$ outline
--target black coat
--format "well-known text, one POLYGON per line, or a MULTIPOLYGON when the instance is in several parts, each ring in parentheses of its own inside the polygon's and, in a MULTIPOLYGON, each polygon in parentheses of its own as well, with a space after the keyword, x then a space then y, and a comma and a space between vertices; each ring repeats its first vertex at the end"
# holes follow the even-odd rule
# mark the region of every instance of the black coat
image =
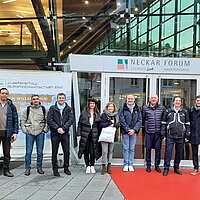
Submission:
POLYGON ((190 122, 190 130, 191 132, 190 136, 190 140, 191 144, 200 144, 200 110, 196 110, 195 107, 193 107, 189 110, 190 122))
POLYGON ((65 132, 66 135, 69 131, 70 126, 73 124, 73 115, 71 107, 66 104, 65 108, 63 110, 62 115, 61 117, 60 111, 57 106, 57 102, 56 104, 50 107, 47 117, 47 122, 49 126, 50 130, 52 133, 53 134, 60 134, 57 131, 58 128, 62 128, 65 132))
MULTIPOLYGON (((100 128, 110 127, 108 126, 112 125, 111 118, 115 119, 114 120, 114 122, 113 127, 114 127, 118 128, 119 126, 117 122, 116 124, 116 115, 115 117, 113 116, 114 117, 109 117, 106 113, 102 113, 101 117, 100 118, 100 122, 99 124, 100 128)), ((118 141, 118 132, 116 129, 114 140, 114 142, 118 141)))
POLYGON ((81 136, 80 143, 79 142, 79 147, 78 158, 80 159, 84 153, 86 145, 90 131, 92 132, 92 142, 93 142, 95 157, 97 161, 101 156, 102 154, 101 146, 100 142, 98 142, 100 130, 99 126, 100 114, 98 114, 94 119, 94 123, 93 121, 92 129, 89 120, 89 119, 86 108, 82 111, 82 112, 79 119, 77 130, 77 136, 81 136))
POLYGON ((161 133, 162 137, 168 137, 176 139, 185 138, 189 139, 190 135, 190 130, 189 113, 184 109, 182 108, 181 107, 177 113, 175 112, 174 108, 170 108, 172 109, 168 109, 164 112, 163 117, 161 129, 161 133))
POLYGON ((131 129, 133 129, 137 132, 135 133, 139 133, 140 127, 142 123, 142 119, 141 112, 137 104, 136 103, 131 114, 131 112, 127 106, 127 105, 125 102, 123 108, 120 109, 120 113, 119 117, 121 130, 122 134, 128 134, 128 131, 131 129))

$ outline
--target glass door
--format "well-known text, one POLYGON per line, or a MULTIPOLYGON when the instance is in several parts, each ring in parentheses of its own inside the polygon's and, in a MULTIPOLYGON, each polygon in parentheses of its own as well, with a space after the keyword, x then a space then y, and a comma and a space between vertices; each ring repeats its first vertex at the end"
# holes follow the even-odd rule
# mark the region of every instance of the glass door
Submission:
MULTIPOLYGON (((166 106, 164 107, 168 108, 172 107, 172 99, 176 96, 180 96, 182 100, 182 104, 183 108, 187 109, 187 110, 194 104, 196 95, 197 95, 197 78, 194 77, 189 79, 189 78, 181 76, 176 76, 172 77, 166 76, 161 76, 163 77, 157 79, 157 93, 159 97, 160 101, 160 104, 166 106)), ((190 143, 186 143, 185 142, 183 151, 182 160, 191 160, 192 158, 192 153, 190 145, 190 143)), ((163 142, 162 147, 162 160, 164 157, 164 153, 165 145, 163 142)))
MULTIPOLYGON (((150 82, 148 77, 144 75, 127 75, 123 74, 119 75, 119 74, 114 76, 113 74, 108 76, 108 82, 109 87, 108 96, 108 101, 110 102, 114 102, 119 110, 122 107, 126 100, 127 95, 132 93, 135 97, 137 105, 141 108, 142 108, 142 106, 146 104, 148 95, 149 86, 149 82, 150 82)), ((138 135, 137 140, 135 151, 135 158, 138 159, 144 159, 144 137, 141 131, 138 135)), ((114 158, 123 158, 122 153, 122 138, 121 133, 119 128, 118 138, 118 142, 115 144, 114 151, 114 158)))

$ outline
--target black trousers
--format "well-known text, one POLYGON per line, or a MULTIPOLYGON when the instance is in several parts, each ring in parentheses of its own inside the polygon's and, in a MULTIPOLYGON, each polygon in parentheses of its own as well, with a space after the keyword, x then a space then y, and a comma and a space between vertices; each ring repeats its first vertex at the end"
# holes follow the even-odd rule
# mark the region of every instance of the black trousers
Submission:
POLYGON ((181 139, 176 139, 168 137, 167 136, 166 145, 165 155, 164 162, 164 169, 169 170, 171 158, 172 158, 172 154, 174 145, 175 145, 175 152, 174 165, 174 169, 179 169, 179 165, 181 160, 183 147, 184 141, 184 139, 180 138, 181 139))
POLYGON ((146 161, 147 167, 150 167, 151 165, 151 151, 154 147, 155 149, 155 167, 159 167, 160 163, 161 151, 161 141, 162 143, 161 135, 157 133, 153 134, 148 134, 144 135, 146 136, 146 161))
POLYGON ((92 132, 90 132, 87 140, 86 146, 84 152, 84 158, 86 166, 94 166, 95 160, 95 156, 94 147, 92 139, 92 132))
POLYGON ((11 143, 10 145, 11 138, 9 137, 4 136, 0 136, 0 145, 2 142, 3 152, 4 159, 3 162, 3 171, 5 172, 10 170, 10 166, 9 168, 10 162, 10 157, 11 159, 10 154, 10 149, 11 143))
POLYGON ((198 154, 198 145, 200 144, 191 144, 192 148, 192 157, 193 161, 194 169, 197 169, 198 171, 199 167, 198 154))
POLYGON ((69 149, 70 143, 70 138, 68 133, 62 134, 55 133, 51 133, 51 137, 52 151, 52 167, 53 171, 57 171, 58 170, 57 157, 59 146, 60 142, 61 144, 64 156, 64 169, 68 168, 69 166, 69 157, 70 153, 69 149))

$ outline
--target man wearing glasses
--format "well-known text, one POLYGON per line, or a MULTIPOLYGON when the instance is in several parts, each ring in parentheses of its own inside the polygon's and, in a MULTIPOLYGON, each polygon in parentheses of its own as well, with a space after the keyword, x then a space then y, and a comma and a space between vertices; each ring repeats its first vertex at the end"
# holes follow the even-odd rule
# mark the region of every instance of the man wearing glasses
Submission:
POLYGON ((18 131, 18 116, 17 111, 15 106, 9 98, 8 99, 9 92, 7 88, 1 88, 0 91, 0 145, 2 142, 3 150, 3 154, 4 158, 3 163, 3 172, 4 176, 12 177, 14 176, 10 171, 10 166, 9 168, 10 160, 10 149, 11 143, 15 141, 17 137, 18 131))
POLYGON ((31 165, 31 157, 33 149, 34 141, 36 141, 37 157, 37 172, 40 174, 44 174, 44 172, 42 168, 43 155, 44 141, 45 136, 44 133, 48 132, 47 117, 47 111, 44 106, 42 106, 40 102, 39 95, 32 95, 31 98, 31 105, 24 109, 21 116, 20 123, 22 130, 26 135, 26 145, 25 166, 25 175, 28 176, 30 175, 31 165))

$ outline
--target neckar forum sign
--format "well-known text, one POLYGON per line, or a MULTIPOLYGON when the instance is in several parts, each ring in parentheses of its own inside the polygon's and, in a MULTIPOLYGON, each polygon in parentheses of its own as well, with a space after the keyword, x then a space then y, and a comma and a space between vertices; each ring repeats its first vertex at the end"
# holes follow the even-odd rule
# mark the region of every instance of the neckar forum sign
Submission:
POLYGON ((69 57, 70 69, 72 71, 78 71, 101 72, 116 72, 131 73, 129 72, 138 73, 148 73, 153 74, 157 73, 168 74, 200 74, 200 59, 196 58, 182 58, 160 57, 142 57, 120 56, 110 56, 88 55, 80 55, 76 54, 76 55, 71 54, 69 57))

